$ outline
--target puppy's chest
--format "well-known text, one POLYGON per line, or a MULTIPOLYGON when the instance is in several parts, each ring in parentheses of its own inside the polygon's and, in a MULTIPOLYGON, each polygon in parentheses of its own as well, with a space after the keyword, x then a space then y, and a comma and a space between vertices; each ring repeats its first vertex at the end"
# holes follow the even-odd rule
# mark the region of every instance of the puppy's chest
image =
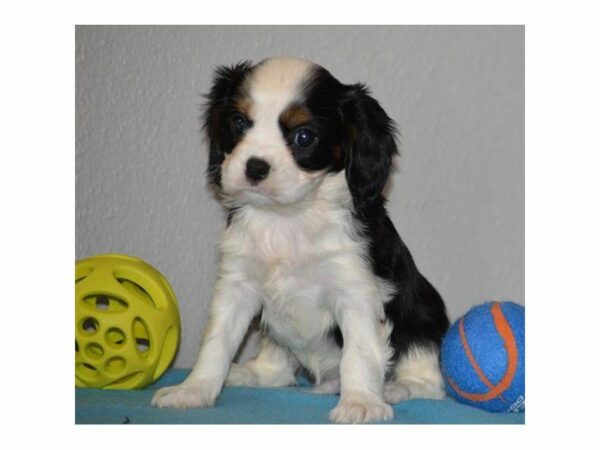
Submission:
POLYGON ((293 349, 308 349, 320 346, 334 322, 334 317, 330 303, 328 289, 323 280, 315 271, 315 265, 319 265, 322 271, 326 269, 315 261, 310 262, 310 258, 305 261, 284 260, 272 261, 265 269, 262 281, 263 297, 263 309, 261 321, 271 335, 278 341, 293 349))
POLYGON ((334 265, 340 254, 352 247, 343 230, 333 224, 322 226, 317 223, 299 223, 277 223, 261 229, 251 228, 247 232, 254 244, 248 253, 249 267, 262 292, 263 306, 262 321, 270 333, 276 340, 292 349, 305 350, 318 347, 322 345, 334 323, 333 309, 330 301, 333 287, 334 265))

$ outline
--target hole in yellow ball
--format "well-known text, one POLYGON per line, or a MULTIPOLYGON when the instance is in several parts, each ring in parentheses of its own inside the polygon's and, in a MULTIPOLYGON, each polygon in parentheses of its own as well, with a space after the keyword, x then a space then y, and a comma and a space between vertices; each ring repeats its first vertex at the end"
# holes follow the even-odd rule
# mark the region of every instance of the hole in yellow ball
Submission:
POLYGON ((93 267, 90 265, 76 265, 75 282, 76 283, 78 283, 82 281, 93 272, 93 267))
POLYGON ((151 345, 150 336, 147 327, 140 317, 134 319, 133 326, 133 335, 136 343, 136 347, 141 356, 147 356, 150 350, 151 345))
POLYGON ((98 344, 96 343, 91 343, 86 346, 86 353, 90 358, 95 359, 101 359, 104 355, 104 351, 102 347, 98 344))
POLYGON ((117 281, 127 290, 137 298, 141 300, 153 308, 157 308, 158 306, 152 297, 136 278, 137 278, 134 273, 130 273, 123 269, 118 269, 120 270, 115 270, 114 274, 113 274, 117 281))
POLYGON ((139 337, 136 341, 137 348, 140 353, 144 353, 150 350, 150 341, 146 339, 140 338, 139 337))
POLYGON ((99 294, 87 295, 89 296, 84 297, 83 302, 87 304, 90 307, 95 309, 99 311, 114 312, 120 312, 125 311, 128 307, 127 302, 121 298, 111 295, 99 294))
POLYGON ((95 305, 96 303, 96 308, 100 310, 107 310, 109 307, 109 300, 107 296, 99 296, 96 298, 95 305))
POLYGON ((97 370, 93 365, 86 363, 81 363, 76 366, 76 375, 84 379, 96 378, 99 374, 97 370))
POLYGON ((140 285, 130 280, 120 277, 115 273, 117 280, 124 288, 147 303, 154 306, 154 303, 151 297, 145 289, 140 285))
POLYGON ((124 358, 120 357, 115 357, 111 358, 106 362, 104 367, 107 372, 113 374, 117 374, 124 370, 126 366, 126 361, 124 358))
POLYGON ((92 317, 89 317, 84 319, 81 323, 81 328, 86 334, 91 335, 95 334, 98 330, 99 328, 99 324, 98 320, 92 317))
POLYGON ((121 347, 125 344, 126 337, 123 331, 117 328, 111 328, 106 331, 105 338, 109 345, 116 348, 121 347))

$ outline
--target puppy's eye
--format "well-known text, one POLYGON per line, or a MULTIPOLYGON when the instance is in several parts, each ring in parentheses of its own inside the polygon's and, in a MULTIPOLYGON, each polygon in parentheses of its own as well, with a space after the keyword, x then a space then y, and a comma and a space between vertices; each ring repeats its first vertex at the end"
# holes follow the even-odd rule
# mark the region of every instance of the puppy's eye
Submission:
POLYGON ((310 147, 316 143, 318 139, 317 135, 311 130, 307 128, 301 128, 296 131, 294 136, 293 141, 295 145, 302 148, 306 148, 310 147))
POLYGON ((245 116, 240 113, 235 113, 231 119, 231 128, 234 133, 239 136, 245 133, 245 132, 249 126, 249 123, 245 116))

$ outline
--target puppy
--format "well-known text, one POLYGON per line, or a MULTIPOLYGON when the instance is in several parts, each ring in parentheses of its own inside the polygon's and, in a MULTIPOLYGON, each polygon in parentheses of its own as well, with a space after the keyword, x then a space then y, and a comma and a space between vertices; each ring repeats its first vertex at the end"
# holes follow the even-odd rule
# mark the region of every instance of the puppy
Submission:
POLYGON ((217 69, 203 122, 210 142, 208 173, 230 213, 220 243, 221 261, 209 318, 198 359, 188 378, 182 384, 158 390, 151 403, 158 407, 193 408, 213 405, 224 384, 266 387, 295 385, 297 373, 302 370, 314 381, 316 393, 340 393, 339 403, 328 415, 333 422, 354 423, 393 419, 392 404, 409 398, 444 398, 444 389, 438 362, 440 342, 449 325, 444 304, 434 287, 419 273, 410 254, 387 215, 382 194, 396 151, 394 123, 362 84, 344 85, 321 66, 299 59, 267 59, 254 66, 248 62, 217 69), (231 363, 252 320, 259 316, 263 335, 258 357, 241 365, 231 363))

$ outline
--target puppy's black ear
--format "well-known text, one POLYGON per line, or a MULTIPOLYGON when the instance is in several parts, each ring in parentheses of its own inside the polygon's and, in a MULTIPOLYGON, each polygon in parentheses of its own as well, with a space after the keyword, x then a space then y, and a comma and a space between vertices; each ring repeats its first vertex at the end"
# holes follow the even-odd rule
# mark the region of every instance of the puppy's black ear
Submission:
POLYGON ((207 101, 203 118, 203 126, 207 134, 209 145, 209 157, 207 173, 211 182, 220 187, 221 182, 221 165, 229 143, 226 119, 228 113, 244 79, 253 67, 251 61, 244 61, 232 66, 220 66, 215 71, 211 90, 205 97, 207 101))
POLYGON ((394 123, 375 99, 370 96, 367 88, 360 83, 349 87, 348 91, 344 97, 343 115, 345 128, 344 145, 346 150, 345 171, 347 182, 352 195, 355 209, 359 214, 373 206, 380 204, 382 200, 382 191, 386 183, 391 169, 392 159, 397 152, 395 139, 396 127, 394 123))

